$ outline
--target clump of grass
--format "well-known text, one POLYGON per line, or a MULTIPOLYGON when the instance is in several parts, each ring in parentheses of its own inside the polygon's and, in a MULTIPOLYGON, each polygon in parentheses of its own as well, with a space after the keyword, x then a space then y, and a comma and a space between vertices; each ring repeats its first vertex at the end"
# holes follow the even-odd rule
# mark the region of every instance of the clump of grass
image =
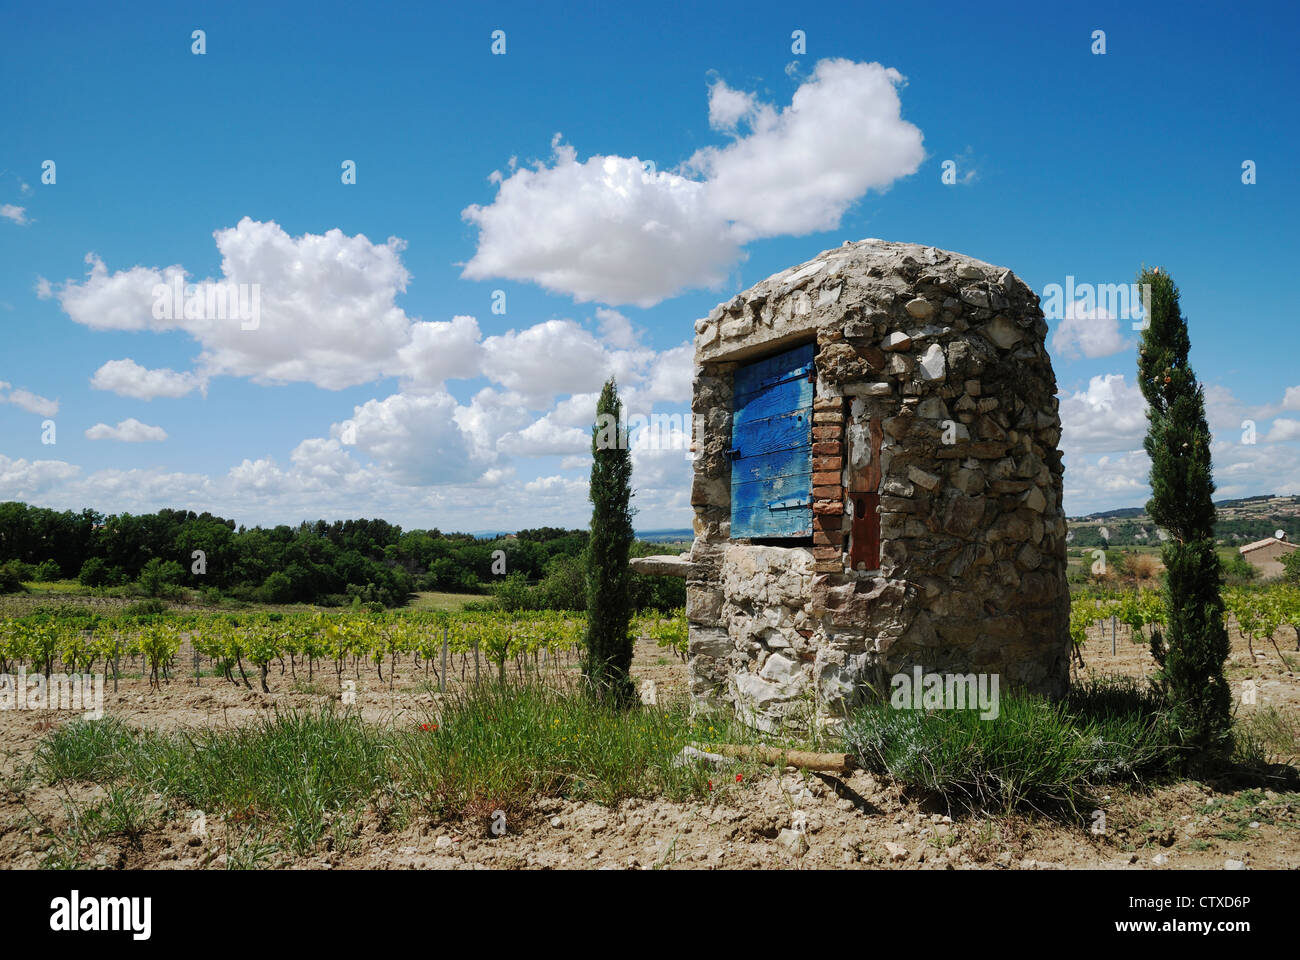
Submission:
POLYGON ((87 805, 78 804, 69 797, 61 798, 65 822, 55 830, 29 811, 30 818, 44 827, 52 839, 40 864, 43 869, 91 869, 105 864, 94 860, 94 854, 105 840, 121 838, 137 849, 141 847, 142 837, 166 815, 165 808, 137 784, 109 786, 104 799, 87 805))
POLYGON ((280 845, 266 840, 260 827, 255 830, 250 829, 238 837, 238 842, 232 849, 227 840, 227 854, 225 865, 228 870, 244 870, 265 869, 271 866, 273 859, 281 850, 280 845))
POLYGON ((125 773, 127 756, 133 752, 139 739, 150 734, 130 729, 118 717, 107 715, 96 721, 77 719, 61 726, 48 738, 42 741, 36 750, 36 767, 48 782, 71 781, 105 781, 117 779, 125 773))
POLYGON ((1132 683, 1110 681, 1082 685, 1063 703, 1016 695, 1002 696, 998 718, 983 721, 975 710, 920 711, 896 710, 881 702, 863 707, 847 722, 844 734, 848 747, 864 767, 893 776, 913 790, 941 797, 951 805, 971 810, 1008 811, 1019 807, 1078 815, 1092 788, 1104 783, 1142 783, 1165 772, 1174 753, 1167 719, 1157 699, 1132 683))
POLYGON ((1237 722, 1235 732, 1238 761, 1245 765, 1265 765, 1270 763, 1291 764, 1300 756, 1300 722, 1275 708, 1270 706, 1261 708, 1237 722))
POLYGON ((673 757, 691 741, 753 741, 755 734, 722 717, 690 716, 684 704, 612 712, 578 693, 535 684, 505 685, 493 683, 447 698, 428 729, 402 733, 395 738, 395 759, 406 784, 414 789, 421 805, 436 815, 484 814, 496 809, 520 813, 535 796, 565 796, 609 805, 633 796, 663 796, 672 800, 707 794, 709 780, 722 778, 697 765, 674 766, 673 757))
POLYGON ((109 788, 106 798, 91 809, 95 816, 95 824, 99 837, 122 836, 138 846, 142 837, 162 814, 161 808, 143 788, 136 784, 126 784, 109 788))
POLYGON ((169 735, 132 731, 115 718, 66 724, 37 750, 37 768, 47 780, 125 781, 205 811, 218 811, 242 824, 265 821, 279 825, 294 850, 307 852, 335 825, 387 782, 389 750, 380 731, 355 718, 324 710, 314 713, 284 713, 246 727, 169 735))
POLYGON ((339 839, 347 832, 350 815, 388 782, 388 749, 381 731, 364 723, 357 717, 325 709, 314 712, 291 712, 264 719, 251 726, 159 739, 133 757, 129 776, 200 810, 218 811, 240 823, 272 823, 281 828, 289 846, 300 853, 310 850, 330 833, 339 839))
POLYGON ((68 780, 122 783, 225 818, 228 825, 258 838, 236 861, 262 862, 278 840, 299 854, 322 845, 346 846, 367 809, 376 811, 382 824, 402 824, 418 814, 440 819, 489 816, 497 809, 516 819, 539 797, 566 797, 613 804, 630 797, 704 797, 738 774, 751 781, 759 765, 739 762, 723 774, 695 764, 675 765, 672 759, 688 742, 754 742, 758 735, 730 719, 700 715, 692 718, 683 704, 611 712, 580 693, 536 684, 484 684, 447 698, 426 723, 403 729, 381 728, 328 705, 318 711, 281 713, 246 727, 166 735, 132 730, 113 717, 67 724, 38 749, 36 772, 50 782, 68 780))

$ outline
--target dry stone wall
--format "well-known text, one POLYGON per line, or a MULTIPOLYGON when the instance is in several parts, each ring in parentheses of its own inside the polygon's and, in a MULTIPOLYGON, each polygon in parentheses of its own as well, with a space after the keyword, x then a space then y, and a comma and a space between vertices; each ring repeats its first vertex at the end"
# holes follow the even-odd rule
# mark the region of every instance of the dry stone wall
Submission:
POLYGON ((844 245, 757 284, 697 322, 693 410, 701 424, 692 492, 696 529, 688 583, 691 694, 700 702, 727 702, 762 727, 842 712, 871 683, 920 664, 927 672, 998 673, 1003 685, 1059 696, 1068 684, 1068 609, 1060 438, 1055 379, 1044 344, 1047 328, 1035 294, 1009 270, 931 247, 867 240, 844 245), (757 544, 730 538, 731 383, 739 364, 811 341, 817 344, 812 457, 813 536, 810 542, 757 544), (867 526, 866 503, 878 516, 878 550, 863 552, 867 526))

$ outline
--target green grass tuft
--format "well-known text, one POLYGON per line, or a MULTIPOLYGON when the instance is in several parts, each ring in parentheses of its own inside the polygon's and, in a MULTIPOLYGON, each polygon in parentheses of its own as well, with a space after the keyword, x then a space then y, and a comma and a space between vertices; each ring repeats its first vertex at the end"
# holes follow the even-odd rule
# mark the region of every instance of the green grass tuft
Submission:
POLYGON ((913 790, 942 797, 949 805, 971 810, 1009 811, 1016 808, 1062 811, 1076 817, 1095 786, 1108 783, 1140 784, 1165 772, 1176 749, 1170 743, 1167 720, 1156 699, 1133 683, 1113 681, 1081 685, 1060 705, 1036 697, 1002 696, 998 718, 983 721, 975 710, 925 711, 895 710, 885 702, 864 707, 846 723, 845 742, 864 767, 893 776, 913 790))

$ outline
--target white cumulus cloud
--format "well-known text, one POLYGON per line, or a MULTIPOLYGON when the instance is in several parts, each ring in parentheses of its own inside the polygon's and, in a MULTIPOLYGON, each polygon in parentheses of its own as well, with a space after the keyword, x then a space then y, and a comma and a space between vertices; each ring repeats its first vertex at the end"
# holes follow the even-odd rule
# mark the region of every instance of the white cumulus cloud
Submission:
POLYGON ((1127 340, 1120 334, 1119 320, 1102 307, 1087 307, 1083 300, 1078 300, 1065 306, 1065 316, 1053 335, 1051 346, 1052 351, 1066 358, 1081 355, 1088 358, 1099 358, 1113 355, 1131 347, 1133 342, 1127 340))
POLYGON ((1060 400, 1060 416, 1062 424, 1062 449, 1066 452, 1130 451, 1141 448, 1147 430, 1146 403, 1137 385, 1128 385, 1123 374, 1108 374, 1091 377, 1087 391, 1074 392, 1060 400))
POLYGON ((142 442, 164 442, 168 436, 165 430, 160 427, 145 424, 134 418, 129 418, 118 423, 115 428, 103 423, 98 423, 85 431, 86 438, 92 440, 112 440, 135 443, 142 442))
MULTIPOLYGON (((50 400, 20 387, 19 389, 14 389, 6 396, 0 397, 0 402, 9 402, 31 413, 46 417, 54 417, 58 412, 61 404, 56 400, 50 400)), ((4 384, 4 389, 8 388, 9 384, 4 384)))
POLYGON ((884 191, 897 179, 915 172, 924 158, 921 130, 901 118, 900 73, 877 64, 829 58, 795 91, 790 106, 780 109, 716 80, 709 92, 709 120, 714 129, 735 130, 747 123, 748 131, 725 146, 698 150, 678 171, 651 171, 636 157, 594 155, 580 162, 575 148, 554 138, 552 161, 494 178, 499 190, 492 204, 467 206, 463 217, 480 229, 476 252, 463 271, 468 279, 499 277, 533 282, 583 301, 649 306, 690 287, 718 288, 743 254, 742 245, 758 238, 800 234, 835 228, 847 209, 871 189, 884 191))
POLYGON ((709 123, 714 130, 733 131, 741 120, 754 114, 757 108, 757 99, 754 94, 733 89, 719 78, 709 87, 709 123))
POLYGON ((811 77, 795 91, 790 106, 780 110, 759 103, 747 116, 752 132, 722 148, 704 147, 687 162, 686 168, 704 174, 710 209, 734 225, 734 233, 741 241, 833 229, 849 206, 870 190, 885 191, 895 180, 915 172, 925 157, 920 129, 903 119, 897 88, 906 81, 900 73, 877 63, 859 63, 843 59, 819 60, 811 77))
POLYGON ((57 484, 70 480, 80 472, 80 468, 65 461, 12 459, 0 453, 0 500, 30 500, 48 491, 57 484))
POLYGON ((1274 420, 1268 433, 1264 438, 1265 442, 1283 442, 1295 440, 1300 440, 1300 421, 1288 418, 1279 418, 1274 420))
POLYGON ((242 306, 258 308, 256 329, 245 329, 246 321, 233 306, 191 311, 176 307, 162 291, 190 278, 180 265, 158 268, 138 266, 112 273, 98 255, 87 254, 90 269, 84 281, 66 281, 57 292, 46 286, 72 320, 94 329, 136 331, 183 330, 202 346, 199 374, 205 378, 218 375, 245 376, 261 382, 309 382, 328 389, 340 389, 395 374, 423 378, 431 372, 425 332, 394 303, 410 278, 399 257, 404 243, 393 237, 383 244, 372 243, 364 235, 348 236, 338 229, 293 238, 275 222, 258 222, 245 217, 235 227, 216 231, 214 237, 222 259, 222 277, 201 284, 236 284, 242 306))
POLYGON ((91 387, 138 399, 151 400, 156 397, 174 398, 184 396, 196 390, 205 388, 206 384, 204 379, 190 372, 178 372, 164 368, 150 370, 128 358, 104 363, 91 378, 91 387))
POLYGON ((521 331, 511 330, 504 334, 487 338, 483 343, 483 360, 482 373, 490 379, 521 395, 535 407, 547 406, 555 395, 598 390, 611 371, 611 358, 592 333, 571 320, 547 320, 521 331))

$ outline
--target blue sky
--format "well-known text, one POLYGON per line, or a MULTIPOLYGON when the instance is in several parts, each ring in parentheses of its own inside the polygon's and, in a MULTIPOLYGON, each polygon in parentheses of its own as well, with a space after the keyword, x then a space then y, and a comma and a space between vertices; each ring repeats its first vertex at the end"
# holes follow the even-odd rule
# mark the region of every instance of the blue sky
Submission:
MULTIPOLYGON (((1300 393, 1293 300, 1300 145, 1294 5, 906 5, 823 4, 808 12, 768 3, 640 8, 566 3, 562 17, 540 5, 315 4, 44 5, 6 8, 0 127, 0 498, 109 511, 186 507, 262 523, 378 514, 409 527, 498 529, 586 522, 586 429, 602 376, 617 372, 634 413, 684 413, 690 395, 692 322, 738 291, 845 240, 875 237, 936 245, 1011 268, 1040 294, 1052 283, 1129 283, 1144 262, 1172 272, 1192 327, 1193 362, 1207 390, 1221 496, 1300 491, 1300 393), (209 279, 260 284, 259 327, 240 331, 239 320, 153 318, 151 288, 178 267, 192 284, 209 279), (505 31, 505 55, 491 53, 493 30, 505 31), (193 30, 205 30, 206 53, 193 54, 193 30), (356 162, 356 183, 340 182, 345 160, 356 162), (45 160, 55 161, 55 184, 41 183, 45 160), (1242 162, 1254 162, 1256 183, 1242 183, 1242 162)), ((1048 336, 1065 420, 1066 510, 1072 514, 1145 502, 1144 422, 1129 321, 1079 307, 1048 336)), ((640 528, 688 526, 689 461, 672 447, 635 451, 640 528)))

